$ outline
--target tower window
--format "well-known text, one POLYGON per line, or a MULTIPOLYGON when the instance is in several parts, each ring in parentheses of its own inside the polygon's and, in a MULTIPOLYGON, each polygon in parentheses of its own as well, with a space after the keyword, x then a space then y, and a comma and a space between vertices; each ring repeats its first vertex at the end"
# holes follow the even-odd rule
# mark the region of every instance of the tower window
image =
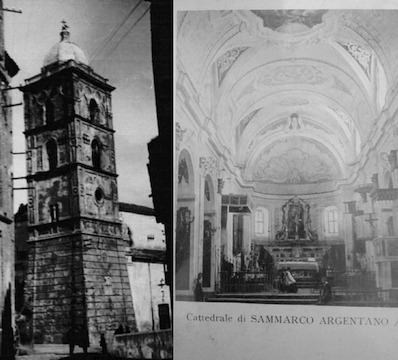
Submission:
POLYGON ((49 166, 49 170, 53 170, 56 168, 57 168, 57 144, 55 140, 54 139, 50 139, 52 140, 48 141, 46 146, 47 150, 48 160, 49 166))
POLYGON ((96 139, 94 139, 91 144, 92 152, 92 166, 96 169, 100 169, 101 167, 101 146, 98 140, 96 139))
POLYGON ((54 121, 55 110, 53 102, 49 99, 47 99, 45 103, 45 116, 46 124, 48 124, 54 121))
POLYGON ((89 107, 90 121, 94 122, 97 118, 98 110, 98 106, 97 102, 93 99, 91 99, 89 103, 89 107))
POLYGON ((96 201, 97 205, 102 205, 104 202, 104 193, 102 189, 101 188, 97 188, 94 193, 95 203, 96 201))

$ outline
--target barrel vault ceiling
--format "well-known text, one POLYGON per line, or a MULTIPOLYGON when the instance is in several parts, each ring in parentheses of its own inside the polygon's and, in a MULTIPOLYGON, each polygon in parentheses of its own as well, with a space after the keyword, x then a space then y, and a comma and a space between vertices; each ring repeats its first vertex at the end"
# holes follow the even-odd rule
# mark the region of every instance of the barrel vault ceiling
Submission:
POLYGON ((187 75, 197 96, 197 100, 215 130, 214 135, 230 154, 244 181, 278 192, 283 188, 299 185, 302 193, 311 192, 317 186, 324 190, 332 189, 349 177, 352 166, 360 154, 361 149, 396 85, 391 79, 397 79, 397 46, 392 46, 398 37, 398 11, 366 10, 256 10, 250 11, 209 11, 179 12, 177 19, 177 71, 187 75))

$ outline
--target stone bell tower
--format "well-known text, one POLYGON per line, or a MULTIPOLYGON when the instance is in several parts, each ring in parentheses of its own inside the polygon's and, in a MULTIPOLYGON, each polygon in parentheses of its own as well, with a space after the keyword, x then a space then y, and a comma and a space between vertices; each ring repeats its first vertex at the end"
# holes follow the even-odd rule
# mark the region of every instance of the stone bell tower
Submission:
POLYGON ((61 41, 53 47, 45 58, 41 73, 27 80, 23 88, 25 108, 25 127, 27 162, 29 250, 29 272, 26 297, 33 310, 33 329, 35 343, 65 343, 67 330, 72 326, 87 327, 91 343, 98 343, 101 332, 111 334, 119 324, 128 325, 130 329, 136 329, 135 319, 125 257, 125 245, 121 236, 121 224, 118 213, 118 194, 111 106, 111 93, 114 89, 88 65, 87 57, 79 47, 70 41, 68 28, 64 22, 61 34, 61 41))

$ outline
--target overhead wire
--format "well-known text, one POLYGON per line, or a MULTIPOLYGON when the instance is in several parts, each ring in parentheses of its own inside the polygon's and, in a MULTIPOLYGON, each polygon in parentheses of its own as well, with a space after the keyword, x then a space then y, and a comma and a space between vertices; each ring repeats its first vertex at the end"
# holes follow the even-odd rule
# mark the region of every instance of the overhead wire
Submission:
POLYGON ((145 11, 131 26, 123 36, 112 48, 105 53, 102 61, 100 59, 100 62, 102 62, 106 60, 111 53, 116 50, 116 49, 120 44, 133 29, 150 10, 150 9, 149 5, 148 7, 145 11))
POLYGON ((103 51, 113 38, 120 29, 127 21, 130 17, 136 10, 138 7, 144 0, 139 0, 137 4, 133 7, 122 22, 113 30, 111 34, 105 42, 91 57, 93 61, 97 58, 99 54, 103 51))

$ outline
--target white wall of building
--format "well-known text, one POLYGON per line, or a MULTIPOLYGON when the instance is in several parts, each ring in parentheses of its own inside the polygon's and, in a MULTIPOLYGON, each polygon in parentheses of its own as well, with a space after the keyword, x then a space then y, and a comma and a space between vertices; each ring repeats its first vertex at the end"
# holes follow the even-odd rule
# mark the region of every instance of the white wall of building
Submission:
MULTIPOLYGON (((156 222, 156 218, 153 216, 139 214, 120 211, 120 218, 123 223, 128 226, 132 234, 133 246, 134 248, 157 249, 166 249, 164 229, 164 225, 156 222)), ((127 230, 124 226, 124 236, 127 236, 127 230)))
MULTIPOLYGON (((164 303, 170 304, 170 291, 169 286, 163 285, 165 281, 165 271, 163 264, 137 261, 132 261, 131 256, 127 256, 127 266, 137 326, 139 332, 146 332, 160 329, 158 305, 164 303)), ((134 213, 130 212, 120 211, 120 218, 123 222, 123 237, 129 238, 128 230, 129 228, 133 244, 131 249, 160 250, 166 250, 164 229, 164 225, 156 222, 155 216, 134 213)))
POLYGON ((140 262, 134 262, 128 261, 128 272, 131 288, 138 331, 142 332, 156 330, 160 329, 159 320, 158 305, 164 303, 170 304, 170 294, 168 286, 159 286, 160 284, 164 284, 164 269, 163 264, 152 264, 140 262))

